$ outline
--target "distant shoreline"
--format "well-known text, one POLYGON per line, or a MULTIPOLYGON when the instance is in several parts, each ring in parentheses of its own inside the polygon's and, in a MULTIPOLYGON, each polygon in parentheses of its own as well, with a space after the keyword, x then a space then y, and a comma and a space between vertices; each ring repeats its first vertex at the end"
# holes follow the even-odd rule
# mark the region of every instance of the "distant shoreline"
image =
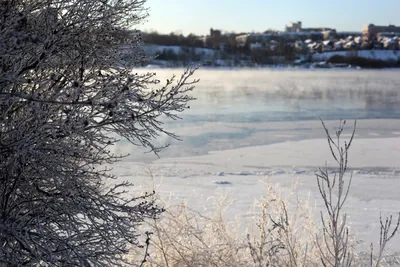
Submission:
POLYGON ((192 64, 189 63, 188 65, 166 66, 154 64, 150 64, 146 66, 140 67, 138 68, 145 69, 180 69, 185 68, 192 65, 197 66, 201 69, 206 70, 269 70, 301 70, 308 71, 306 70, 313 71, 336 71, 340 70, 353 71, 363 71, 368 70, 379 71, 396 70, 400 70, 400 67, 373 68, 363 68, 350 66, 348 67, 334 67, 328 68, 314 67, 310 67, 301 65, 297 66, 289 65, 279 65, 245 66, 202 66, 204 65, 194 63, 192 64))

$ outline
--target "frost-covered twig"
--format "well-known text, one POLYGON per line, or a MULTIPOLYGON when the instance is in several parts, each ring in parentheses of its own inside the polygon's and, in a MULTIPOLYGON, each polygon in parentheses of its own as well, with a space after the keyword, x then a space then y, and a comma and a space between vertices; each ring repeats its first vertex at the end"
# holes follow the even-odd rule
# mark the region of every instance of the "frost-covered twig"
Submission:
POLYGON ((371 248, 370 261, 371 267, 376 265, 376 267, 380 266, 384 256, 384 252, 386 247, 388 243, 394 236, 397 232, 399 228, 400 224, 400 214, 399 212, 397 221, 394 227, 394 229, 391 229, 392 225, 392 219, 393 219, 392 215, 386 218, 384 224, 382 218, 382 214, 380 217, 380 232, 379 249, 377 259, 375 263, 374 265, 373 256, 373 245, 371 242, 371 248))
POLYGON ((317 237, 317 244, 320 250, 321 261, 324 266, 332 266, 336 267, 343 266, 351 266, 353 259, 351 248, 349 241, 349 231, 347 225, 347 214, 343 214, 342 209, 345 203, 349 193, 352 179, 352 174, 346 183, 344 176, 348 166, 348 153, 355 134, 356 124, 355 120, 350 140, 342 145, 340 138, 345 126, 346 121, 340 121, 339 126, 336 132, 335 141, 332 137, 323 121, 321 121, 327 136, 328 144, 333 158, 338 165, 338 169, 333 176, 329 174, 327 164, 324 168, 320 168, 316 175, 318 188, 326 209, 327 216, 321 211, 321 217, 323 238, 321 242, 317 237))

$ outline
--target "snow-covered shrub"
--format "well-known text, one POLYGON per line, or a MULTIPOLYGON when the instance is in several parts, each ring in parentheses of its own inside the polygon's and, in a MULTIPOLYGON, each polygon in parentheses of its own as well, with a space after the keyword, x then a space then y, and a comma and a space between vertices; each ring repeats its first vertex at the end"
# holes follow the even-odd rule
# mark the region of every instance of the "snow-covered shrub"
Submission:
POLYGON ((241 238, 239 229, 229 224, 225 217, 225 210, 229 207, 230 203, 226 196, 220 195, 214 199, 216 206, 215 212, 211 214, 202 214, 192 209, 183 203, 180 205, 167 207, 160 220, 154 220, 151 226, 151 230, 154 234, 150 250, 150 255, 145 266, 155 266, 159 267, 166 266, 218 266, 222 267, 241 266, 249 266, 250 260, 246 253, 245 244, 241 238))
POLYGON ((320 266, 319 250, 314 238, 321 238, 318 221, 313 220, 313 209, 309 199, 301 200, 296 198, 296 184, 294 184, 289 193, 278 186, 270 183, 265 183, 266 190, 264 197, 255 203, 256 214, 253 223, 241 225, 240 221, 227 218, 225 213, 232 203, 228 199, 226 195, 220 195, 210 200, 215 209, 212 213, 207 214, 193 210, 184 203, 174 206, 166 205, 166 211, 159 220, 155 220, 148 226, 153 234, 152 245, 149 250, 149 256, 145 266, 223 266, 228 267, 251 266, 320 266))
POLYGON ((162 210, 156 206, 151 193, 135 196, 127 194, 129 183, 114 184, 112 173, 104 165, 117 161, 122 156, 113 154, 108 150, 121 138, 125 138, 135 145, 147 147, 157 153, 160 148, 153 145, 153 140, 161 133, 177 137, 164 129, 160 121, 161 117, 178 118, 178 113, 186 109, 191 98, 186 92, 192 90, 193 82, 188 80, 195 70, 189 69, 178 79, 170 79, 161 85, 153 73, 138 75, 123 65, 122 56, 126 60, 126 53, 121 47, 134 49, 128 64, 140 65, 145 58, 137 47, 141 36, 130 28, 146 17, 143 0, 106 0, 102 1, 82 0, 5 0, 0 3, 0 263, 9 266, 37 265, 54 266, 118 266, 131 245, 139 247, 137 227, 147 218, 157 217, 162 210))

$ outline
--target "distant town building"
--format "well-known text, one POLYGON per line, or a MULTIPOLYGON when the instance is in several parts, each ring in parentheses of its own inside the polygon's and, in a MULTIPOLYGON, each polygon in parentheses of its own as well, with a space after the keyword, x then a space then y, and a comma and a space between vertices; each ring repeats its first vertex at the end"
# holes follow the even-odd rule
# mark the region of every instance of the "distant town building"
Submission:
POLYGON ((302 29, 302 22, 300 21, 296 22, 291 22, 290 24, 286 25, 285 30, 287 32, 300 32, 302 29))
POLYGON ((382 32, 377 34, 377 39, 390 38, 400 37, 400 32, 382 32))
POLYGON ((328 40, 335 39, 337 37, 337 33, 336 30, 332 29, 333 30, 326 30, 322 31, 323 38, 324 40, 328 40))
POLYGON ((362 36, 362 32, 352 31, 339 31, 341 32, 336 32, 336 39, 353 39, 356 37, 358 37, 362 36))
POLYGON ((330 31, 334 31, 336 30, 331 28, 325 27, 317 27, 313 28, 303 28, 302 27, 301 32, 319 32, 330 31))
POLYGON ((322 32, 277 32, 275 33, 255 33, 238 35, 236 38, 236 44, 239 46, 248 46, 251 44, 257 43, 264 44, 268 43, 272 41, 284 41, 289 42, 289 41, 293 42, 300 40, 305 40, 310 39, 314 41, 322 40, 323 36, 322 32))
POLYGON ((319 32, 330 31, 334 31, 336 30, 331 28, 325 27, 321 27, 307 28, 303 28, 302 26, 302 22, 300 21, 296 22, 292 22, 289 24, 285 26, 285 32, 319 32))
POLYGON ((272 34, 268 33, 266 34, 256 33, 252 33, 250 34, 244 34, 236 36, 236 42, 238 46, 249 46, 252 44, 258 43, 260 44, 264 44, 270 41, 279 36, 279 34, 272 34))
POLYGON ((383 26, 379 26, 372 24, 370 24, 363 27, 363 36, 367 39, 369 40, 376 39, 378 34, 381 33, 400 33, 400 27, 393 25, 383 26))
POLYGON ((211 38, 217 39, 221 37, 221 31, 219 30, 214 30, 212 27, 210 30, 210 34, 211 38))
POLYGON ((210 34, 206 36, 202 36, 197 38, 202 41, 205 47, 215 48, 221 45, 222 39, 222 35, 220 30, 214 30, 212 27, 210 30, 210 34))

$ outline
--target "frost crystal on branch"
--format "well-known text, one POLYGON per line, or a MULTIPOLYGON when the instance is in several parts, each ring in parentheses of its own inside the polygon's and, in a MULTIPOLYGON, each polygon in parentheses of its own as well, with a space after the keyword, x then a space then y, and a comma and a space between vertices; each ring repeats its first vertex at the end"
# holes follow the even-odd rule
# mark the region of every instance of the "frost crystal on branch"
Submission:
POLYGON ((104 0, 100 1, 82 0, 6 0, 0 2, 0 212, 0 263, 9 266, 35 265, 58 266, 119 266, 130 245, 139 246, 137 227, 147 218, 157 217, 162 210, 156 206, 151 194, 133 196, 127 192, 132 184, 124 183, 105 188, 106 180, 116 178, 108 171, 100 168, 100 164, 111 164, 121 157, 111 154, 108 149, 121 138, 125 138, 135 145, 144 146, 157 153, 161 148, 153 145, 153 140, 161 133, 177 137, 163 128, 161 118, 179 119, 179 113, 188 108, 188 102, 194 99, 188 94, 196 81, 189 80, 195 69, 188 69, 179 79, 173 78, 162 86, 153 73, 139 75, 132 72, 130 67, 142 65, 146 58, 139 48, 141 34, 129 28, 146 18, 145 0, 104 0))

